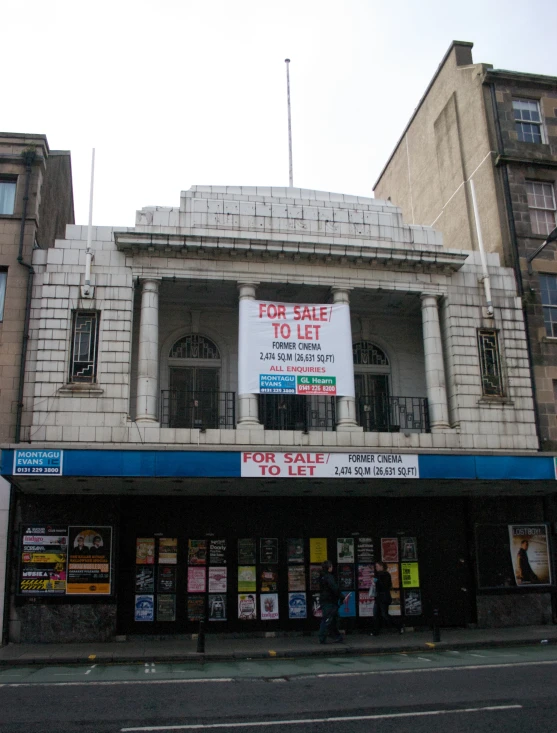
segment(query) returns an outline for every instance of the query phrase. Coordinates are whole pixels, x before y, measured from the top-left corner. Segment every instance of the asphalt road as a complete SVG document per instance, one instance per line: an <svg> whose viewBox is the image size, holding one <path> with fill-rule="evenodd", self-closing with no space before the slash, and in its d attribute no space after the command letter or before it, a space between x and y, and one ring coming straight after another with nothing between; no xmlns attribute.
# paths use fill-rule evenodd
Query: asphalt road
<svg viewBox="0 0 557 733"><path fill-rule="evenodd" d="M235 731L311 733L426 733L496 732L519 733L533 729L555 731L557 716L557 647L540 646L509 649L388 655L351 658L247 661L198 664L89 665L84 667L10 668L0 669L0 732L5 733L146 733L150 731Z"/></svg>

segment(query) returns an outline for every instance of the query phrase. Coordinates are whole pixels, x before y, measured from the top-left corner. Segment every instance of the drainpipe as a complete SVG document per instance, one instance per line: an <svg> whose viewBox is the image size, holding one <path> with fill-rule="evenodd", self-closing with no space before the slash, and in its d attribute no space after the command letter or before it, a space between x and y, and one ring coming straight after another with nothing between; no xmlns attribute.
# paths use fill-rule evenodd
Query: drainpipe
<svg viewBox="0 0 557 733"><path fill-rule="evenodd" d="M524 291L521 271L520 267L518 241L517 236L513 211L508 172L508 163L501 170L506 212L510 235L512 257L518 294L521 299L524 323L527 337L526 341L529 365L529 371L533 402L535 422L540 448L542 450L541 442L542 442L536 387L533 371L533 358L530 337L530 328L523 296ZM497 106L495 86L492 82L489 85L496 136L496 154L498 158L504 150L503 140Z"/></svg>
<svg viewBox="0 0 557 733"><path fill-rule="evenodd" d="M93 258L92 250L91 246L92 242L92 225L93 203L94 181L95 149L93 147L92 152L91 173L90 190L89 213L87 241L85 275L85 284L81 288L81 292L82 298L92 298L94 295L94 287L91 286L91 265Z"/></svg>
<svg viewBox="0 0 557 733"><path fill-rule="evenodd" d="M494 310L492 302L490 282L481 227L473 179L470 179L469 183L471 192L477 237L478 241L483 276L482 276L487 306L487 314L488 318L494 318Z"/></svg>
<svg viewBox="0 0 557 733"><path fill-rule="evenodd" d="M26 361L29 336L29 330L32 290L35 271L31 265L23 260L23 252L24 240L32 167L37 155L34 149L27 149L21 154L25 164L25 189L23 201L23 209L20 229L19 248L17 262L28 270L27 292L26 297L24 323L20 361L15 436L15 443L19 443L21 439L21 428L22 414L24 405L23 400Z"/></svg>

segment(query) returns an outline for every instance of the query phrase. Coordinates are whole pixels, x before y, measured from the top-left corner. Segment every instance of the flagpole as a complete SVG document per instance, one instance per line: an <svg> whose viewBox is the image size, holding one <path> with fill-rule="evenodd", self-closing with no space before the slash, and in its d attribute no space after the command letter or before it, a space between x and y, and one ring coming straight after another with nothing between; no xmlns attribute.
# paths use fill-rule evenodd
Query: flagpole
<svg viewBox="0 0 557 733"><path fill-rule="evenodd" d="M286 65L287 85L287 96L288 118L288 130L289 152L289 187L293 188L293 173L292 150L291 114L290 87L289 69L290 59L286 58L285 61Z"/></svg>

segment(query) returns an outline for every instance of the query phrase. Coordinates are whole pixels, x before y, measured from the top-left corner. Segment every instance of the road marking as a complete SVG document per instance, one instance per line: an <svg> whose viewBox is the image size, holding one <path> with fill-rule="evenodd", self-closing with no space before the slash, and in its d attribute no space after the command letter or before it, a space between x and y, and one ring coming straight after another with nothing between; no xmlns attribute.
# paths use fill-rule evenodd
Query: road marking
<svg viewBox="0 0 557 733"><path fill-rule="evenodd" d="M169 684L185 684L219 682L227 683L234 682L234 678L198 678L194 679L155 679L143 680L101 681L51 682L19 683L1 683L0 688L7 687L27 687L50 686L62 687L63 686L103 686L126 685L146 685Z"/></svg>
<svg viewBox="0 0 557 733"><path fill-rule="evenodd" d="M475 657L483 658L487 658L487 655L479 654L470 652L469 655Z"/></svg>
<svg viewBox="0 0 557 733"><path fill-rule="evenodd" d="M120 729L122 733L157 731L188 730L204 730L222 728L237 728L260 727L283 725L302 725L322 723L329 723L364 721L404 718L436 716L480 712L496 712L510 710L522 709L522 705L513 705L491 706L473 708L425 711L357 716L328 717L311 719L296 719L273 721L265 721L234 723L198 724L163 726L132 727Z"/></svg>
<svg viewBox="0 0 557 733"><path fill-rule="evenodd" d="M85 675L89 675L92 670L93 669L98 665L94 664L85 672Z"/></svg>
<svg viewBox="0 0 557 733"><path fill-rule="evenodd" d="M431 662L432 660L428 658L420 657L418 657L416 658L422 661Z"/></svg>
<svg viewBox="0 0 557 733"><path fill-rule="evenodd" d="M145 673L156 673L155 664L155 663L145 663Z"/></svg>

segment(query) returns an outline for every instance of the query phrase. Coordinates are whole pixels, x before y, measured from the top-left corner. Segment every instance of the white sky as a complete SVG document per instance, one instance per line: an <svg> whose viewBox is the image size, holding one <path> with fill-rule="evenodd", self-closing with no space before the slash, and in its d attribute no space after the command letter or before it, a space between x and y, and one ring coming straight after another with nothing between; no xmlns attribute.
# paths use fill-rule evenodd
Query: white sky
<svg viewBox="0 0 557 733"><path fill-rule="evenodd" d="M94 224L133 226L137 209L147 205L178 206L180 192L194 184L233 185L288 185L285 57L290 57L295 186L372 196L372 186L452 40L474 41L474 61L512 70L557 75L556 33L557 1L539 0L531 6L523 0L328 0L156 0L99 0L87 3L76 0L28 0L24 3L6 3L0 16L3 59L13 62L2 74L0 128L7 132L46 133L51 149L69 149L72 154L76 223L87 222L91 148L96 147Z"/></svg>

